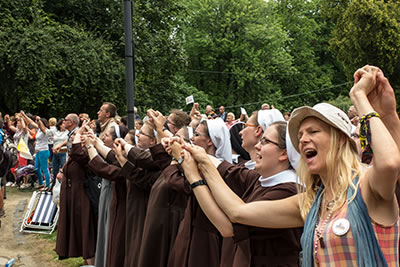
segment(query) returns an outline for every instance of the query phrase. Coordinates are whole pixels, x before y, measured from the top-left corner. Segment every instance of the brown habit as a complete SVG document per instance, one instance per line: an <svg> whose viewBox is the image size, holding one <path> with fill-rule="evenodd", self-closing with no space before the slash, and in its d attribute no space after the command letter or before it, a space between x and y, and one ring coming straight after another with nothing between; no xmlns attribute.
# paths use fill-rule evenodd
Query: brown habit
<svg viewBox="0 0 400 267"><path fill-rule="evenodd" d="M106 263L106 267L120 266L124 266L125 242L125 235L126 189L125 179L122 175L120 167L107 163L108 162L113 162L114 164L118 164L115 159L115 155L113 151L110 151L107 156L107 162L97 156L90 161L88 166L95 174L101 177L112 181L112 198L110 204L110 223L108 235L108 239Z"/></svg>
<svg viewBox="0 0 400 267"><path fill-rule="evenodd" d="M234 237L230 239L224 239L222 250L222 254L221 267L242 267L281 266L298 266L298 258L300 250L300 239L302 232L302 228L280 229L272 229L255 227L239 224L233 224ZM234 166L224 161L218 168L221 176L225 178L230 187L236 188L237 190L247 188L241 198L247 203L262 200L274 200L286 198L297 193L296 183L284 183L275 185L268 187L262 187L258 180L259 174L255 171L248 170L247 168Z"/></svg>
<svg viewBox="0 0 400 267"><path fill-rule="evenodd" d="M56 251L60 258L78 257L82 256L85 259L89 259L95 256L96 240L96 230L97 226L92 209L83 184L85 177L85 170L89 160L87 152L80 144L73 144L71 150L68 160L63 170L64 174L64 180L61 185L60 198L60 212L59 216L56 246Z"/></svg>
<svg viewBox="0 0 400 267"><path fill-rule="evenodd" d="M139 259L139 266L163 267L167 266L169 254L178 231L179 225L183 217L188 195L178 192L165 181L165 177L179 177L178 179L184 180L176 165L169 165L171 157L165 151L161 145L151 147L152 158L157 162L162 164L158 165L163 171L161 175L152 186L148 204ZM167 157L167 161L161 161L160 157Z"/></svg>

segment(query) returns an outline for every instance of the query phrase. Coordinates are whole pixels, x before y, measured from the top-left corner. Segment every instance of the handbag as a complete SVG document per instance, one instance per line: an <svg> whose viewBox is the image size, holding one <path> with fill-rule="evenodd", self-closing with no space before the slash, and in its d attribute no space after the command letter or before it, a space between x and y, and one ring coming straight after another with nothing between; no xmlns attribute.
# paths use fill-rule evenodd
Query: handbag
<svg viewBox="0 0 400 267"><path fill-rule="evenodd" d="M96 175L89 171L87 171L85 175L84 186L86 192L88 197L95 216L97 217L98 215L99 198L100 196L102 184L102 178Z"/></svg>

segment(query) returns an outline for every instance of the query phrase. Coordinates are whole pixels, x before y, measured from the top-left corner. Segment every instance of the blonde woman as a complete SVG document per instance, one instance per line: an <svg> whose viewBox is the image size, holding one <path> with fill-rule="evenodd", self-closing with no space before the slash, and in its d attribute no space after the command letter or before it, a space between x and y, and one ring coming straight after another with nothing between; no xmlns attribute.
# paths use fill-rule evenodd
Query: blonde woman
<svg viewBox="0 0 400 267"><path fill-rule="evenodd" d="M399 120L394 120L388 131L377 112L381 112L383 118L393 118L393 105L386 107L381 103L390 102L384 96L394 94L389 92L391 88L383 74L378 68L367 65L355 72L355 83L350 94L353 103L365 122L366 138L374 153L374 158L370 168L364 169L360 162L355 143L351 138L351 123L346 114L340 110L328 104L319 104L312 107L302 107L295 110L289 123L290 138L294 146L301 154L301 160L298 171L301 181L306 187L301 194L282 200L245 203L226 188L212 162L194 147L186 147L198 163L198 167L206 179L211 192L219 205L232 222L271 228L285 228L305 226L301 241L303 250L302 255L302 266L399 266L399 213L395 193L395 189L400 169L400 153L396 143L399 139Z"/></svg>

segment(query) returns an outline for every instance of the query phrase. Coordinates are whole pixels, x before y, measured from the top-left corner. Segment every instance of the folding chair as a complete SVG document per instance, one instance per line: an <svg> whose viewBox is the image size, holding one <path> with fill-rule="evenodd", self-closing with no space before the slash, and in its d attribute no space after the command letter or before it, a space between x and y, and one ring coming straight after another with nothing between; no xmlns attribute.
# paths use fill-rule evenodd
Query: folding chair
<svg viewBox="0 0 400 267"><path fill-rule="evenodd" d="M55 230L58 220L59 210L52 200L53 192L48 192L34 191L30 201L23 221L21 225L20 232L41 233L51 234Z"/></svg>

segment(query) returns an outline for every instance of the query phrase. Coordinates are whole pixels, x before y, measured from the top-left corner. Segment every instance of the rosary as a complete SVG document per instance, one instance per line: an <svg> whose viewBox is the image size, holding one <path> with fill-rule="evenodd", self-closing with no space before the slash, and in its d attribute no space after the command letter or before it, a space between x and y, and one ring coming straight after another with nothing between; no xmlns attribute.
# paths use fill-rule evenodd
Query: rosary
<svg viewBox="0 0 400 267"><path fill-rule="evenodd" d="M318 242L320 246L323 250L325 247L325 245L323 237L323 233L327 223L328 223L332 216L335 204L336 204L336 200L330 200L332 201L327 201L326 208L327 212L328 210L329 212L325 220L322 220L322 224L320 220L318 220L315 231L317 238L315 239L314 246L314 252L315 256L316 256L318 249Z"/></svg>

